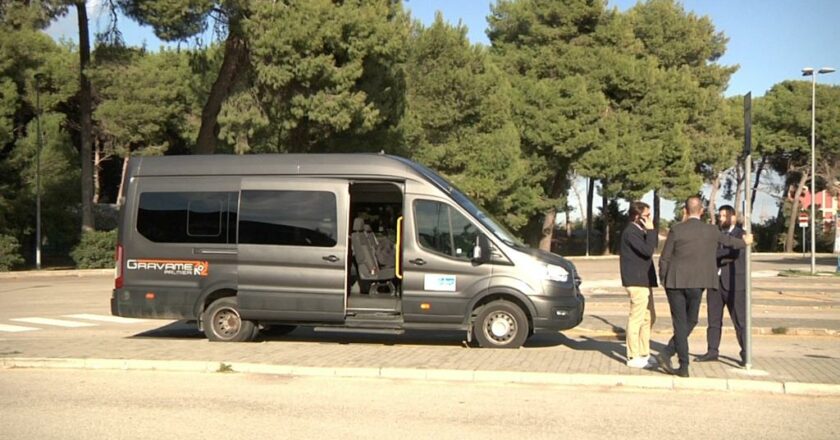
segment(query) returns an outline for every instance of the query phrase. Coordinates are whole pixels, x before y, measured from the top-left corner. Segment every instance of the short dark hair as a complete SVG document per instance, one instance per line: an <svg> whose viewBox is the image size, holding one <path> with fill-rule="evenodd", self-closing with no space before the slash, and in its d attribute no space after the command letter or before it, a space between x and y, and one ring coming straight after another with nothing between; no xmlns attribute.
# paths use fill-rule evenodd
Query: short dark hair
<svg viewBox="0 0 840 440"><path fill-rule="evenodd" d="M719 207L719 212L725 211L729 213L731 215L735 215L735 210L733 206L726 204L728 205L723 205Z"/></svg>
<svg viewBox="0 0 840 440"><path fill-rule="evenodd" d="M631 202L628 211L628 216L631 221L635 221L645 210L651 208L647 203L640 201L635 201Z"/></svg>
<svg viewBox="0 0 840 440"><path fill-rule="evenodd" d="M698 195L692 195L686 199L685 208L689 215L698 215L702 214L704 206L703 205L702 198Z"/></svg>

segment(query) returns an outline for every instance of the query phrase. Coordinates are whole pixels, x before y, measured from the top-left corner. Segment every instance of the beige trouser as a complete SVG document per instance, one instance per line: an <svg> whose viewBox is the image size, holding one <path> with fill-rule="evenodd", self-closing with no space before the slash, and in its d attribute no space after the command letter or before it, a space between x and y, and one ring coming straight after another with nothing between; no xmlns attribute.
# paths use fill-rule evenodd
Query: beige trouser
<svg viewBox="0 0 840 440"><path fill-rule="evenodd" d="M631 286L626 287L630 300L630 312L626 332L627 359L632 359L638 357L647 357L650 353L650 330L656 319L652 291L650 287L638 287Z"/></svg>

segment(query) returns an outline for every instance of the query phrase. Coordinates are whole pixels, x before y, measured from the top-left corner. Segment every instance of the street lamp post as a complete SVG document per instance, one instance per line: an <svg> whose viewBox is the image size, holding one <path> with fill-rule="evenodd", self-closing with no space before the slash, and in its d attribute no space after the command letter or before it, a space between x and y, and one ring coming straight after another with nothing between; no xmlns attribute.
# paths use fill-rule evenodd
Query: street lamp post
<svg viewBox="0 0 840 440"><path fill-rule="evenodd" d="M815 207L815 183L816 179L815 172L815 103L816 99L815 95L815 91L817 75L830 73L835 71L835 69L828 67L817 69L807 67L802 69L803 76L812 76L812 103L811 146L811 189L810 219L811 259L811 273L813 276L816 272L815 263L815 224L816 226L815 217L816 212Z"/></svg>
<svg viewBox="0 0 840 440"><path fill-rule="evenodd" d="M42 146L42 136L40 118L41 118L40 95L40 82L44 75L39 73L34 76L35 81L36 103L36 123L37 135L36 158L36 269L40 270L42 266L41 261L41 247L42 243L41 236L41 199L40 176L40 154Z"/></svg>

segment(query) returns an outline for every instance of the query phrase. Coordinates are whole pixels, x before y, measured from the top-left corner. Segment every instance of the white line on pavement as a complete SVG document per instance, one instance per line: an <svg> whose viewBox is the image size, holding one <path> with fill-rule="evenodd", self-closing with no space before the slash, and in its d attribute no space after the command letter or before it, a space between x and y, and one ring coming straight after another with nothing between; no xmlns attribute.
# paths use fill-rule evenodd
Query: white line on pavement
<svg viewBox="0 0 840 440"><path fill-rule="evenodd" d="M96 324L81 322L62 320L46 318L32 317L27 318L15 318L11 319L12 321L23 322L34 324L38 324L56 326L72 328L85 327L95 326Z"/></svg>
<svg viewBox="0 0 840 440"><path fill-rule="evenodd" d="M0 324L0 331L5 332L21 332L39 330L39 328L21 326L11 325Z"/></svg>
<svg viewBox="0 0 840 440"><path fill-rule="evenodd" d="M118 316L103 315L89 314L76 314L72 315L64 315L65 317L77 319L96 321L114 323L127 324L144 322L147 320L141 319L120 317Z"/></svg>

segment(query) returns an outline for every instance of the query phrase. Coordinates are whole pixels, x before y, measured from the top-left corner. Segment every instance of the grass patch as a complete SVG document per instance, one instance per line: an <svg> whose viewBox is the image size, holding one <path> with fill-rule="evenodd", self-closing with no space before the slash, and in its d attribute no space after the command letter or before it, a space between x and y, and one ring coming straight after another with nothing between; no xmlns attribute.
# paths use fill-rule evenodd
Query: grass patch
<svg viewBox="0 0 840 440"><path fill-rule="evenodd" d="M784 335L788 333L788 328L786 327L774 327L771 329L772 333L772 334L779 335Z"/></svg>
<svg viewBox="0 0 840 440"><path fill-rule="evenodd" d="M230 373L234 372L234 371L231 365L229 364L224 363L220 363L217 372L220 373Z"/></svg>

